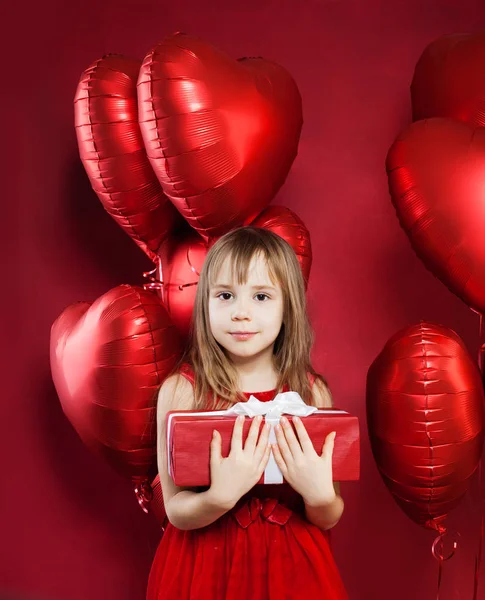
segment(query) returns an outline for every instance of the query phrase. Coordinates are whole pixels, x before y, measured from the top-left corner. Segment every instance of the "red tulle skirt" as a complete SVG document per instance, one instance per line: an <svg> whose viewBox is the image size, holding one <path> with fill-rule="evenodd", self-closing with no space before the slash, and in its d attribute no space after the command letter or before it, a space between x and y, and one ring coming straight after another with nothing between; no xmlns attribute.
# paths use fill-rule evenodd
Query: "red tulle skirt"
<svg viewBox="0 0 485 600"><path fill-rule="evenodd" d="M292 600L300 599L317 600L345 600L347 596L329 546L327 534L306 520L300 497L286 484L276 486L256 486L249 495L241 499L234 509L209 526L197 530L183 531L168 524L156 553L149 577L147 600Z"/></svg>

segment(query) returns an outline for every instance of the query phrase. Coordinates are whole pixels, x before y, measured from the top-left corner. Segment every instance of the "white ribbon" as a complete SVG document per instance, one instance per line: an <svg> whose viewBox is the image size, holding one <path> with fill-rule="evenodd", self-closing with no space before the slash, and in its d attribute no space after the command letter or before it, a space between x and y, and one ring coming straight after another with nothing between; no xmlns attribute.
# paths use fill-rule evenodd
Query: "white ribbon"
<svg viewBox="0 0 485 600"><path fill-rule="evenodd" d="M317 411L317 408L306 404L298 393L293 391L278 393L272 401L262 402L252 395L247 401L238 403L223 413L230 415L234 414L241 415L246 415L250 417L254 417L258 415L265 415L265 420L271 423L278 423L282 414L290 414L296 416L307 416Z"/></svg>
<svg viewBox="0 0 485 600"><path fill-rule="evenodd" d="M260 415L264 415L266 423L271 425L269 437L269 443L276 444L276 437L274 429L283 414L290 414L294 416L305 417L314 413L339 414L347 414L346 411L329 409L320 410L316 407L307 405L298 393L293 391L278 393L272 401L262 402L252 395L247 401L237 403L227 410L189 413L191 412L170 413L167 423L167 443L168 471L171 476L170 444L171 430L171 420L173 416L221 416L242 415L253 417ZM264 473L264 484L283 484L283 476L271 452L269 460Z"/></svg>

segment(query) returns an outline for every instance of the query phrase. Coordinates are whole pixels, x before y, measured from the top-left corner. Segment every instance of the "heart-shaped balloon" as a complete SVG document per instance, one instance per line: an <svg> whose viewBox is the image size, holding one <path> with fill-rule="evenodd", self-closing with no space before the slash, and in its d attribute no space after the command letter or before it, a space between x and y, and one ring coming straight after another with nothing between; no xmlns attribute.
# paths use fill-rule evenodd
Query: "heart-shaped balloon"
<svg viewBox="0 0 485 600"><path fill-rule="evenodd" d="M485 126L485 79L483 75L485 71L485 32L473 34L455 34L442 36L433 42L425 49L416 66L411 88L414 121L431 117L448 117L467 122L473 125Z"/></svg>
<svg viewBox="0 0 485 600"><path fill-rule="evenodd" d="M281 66L259 58L234 60L205 42L182 34L176 34L159 43L145 58L138 78L138 93L140 126L150 162L166 194L189 224L205 239L218 237L237 226L248 224L269 204L285 180L297 152L302 123L301 97L293 79Z"/></svg>
<svg viewBox="0 0 485 600"><path fill-rule="evenodd" d="M181 336L155 293L127 285L120 285L103 295L91 305L84 302L71 305L54 322L51 332L51 367L54 383L64 412L87 447L106 459L118 472L139 482L156 474L156 410L157 390L180 356L182 349Z"/></svg>
<svg viewBox="0 0 485 600"><path fill-rule="evenodd" d="M457 504L467 489L480 460L483 442L483 409L484 397L480 373L474 360L470 357L462 340L452 331L439 325L423 323L404 329L393 336L370 367L367 379L367 418L372 451L383 480L398 504L410 518L422 526L442 531L444 519Z"/></svg>
<svg viewBox="0 0 485 600"><path fill-rule="evenodd" d="M75 124L80 156L93 188L106 210L113 218L134 240L152 260L156 260L160 243L183 222L180 216L165 195L149 163L139 127L136 85L141 62L118 55L108 55L90 65L82 74L75 94Z"/></svg>
<svg viewBox="0 0 485 600"><path fill-rule="evenodd" d="M390 149L387 159L387 169L391 196L401 224L408 236L413 247L428 269L473 309L480 313L485 313L485 245L483 241L485 225L485 129L472 127L459 121L435 118L414 123L399 137Z"/></svg>

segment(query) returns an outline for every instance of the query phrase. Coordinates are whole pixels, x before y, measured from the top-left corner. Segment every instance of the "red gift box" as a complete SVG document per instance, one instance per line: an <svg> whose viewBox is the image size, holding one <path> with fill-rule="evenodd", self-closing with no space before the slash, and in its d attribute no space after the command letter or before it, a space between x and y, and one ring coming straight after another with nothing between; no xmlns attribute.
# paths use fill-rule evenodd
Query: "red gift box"
<svg viewBox="0 0 485 600"><path fill-rule="evenodd" d="M228 456L235 422L237 414L225 415L223 411L169 411L167 415L167 444L168 470L175 484L180 487L210 486L210 442L215 428L222 436L222 457ZM360 443L358 418L340 409L321 409L312 414L301 418L312 441L317 454L321 454L325 438L331 431L336 431L336 436L333 457L333 480L338 481L358 480L360 472ZM259 483L283 483L283 477L272 456ZM252 418L246 417L243 428L243 442L247 438ZM290 424L292 416L287 414Z"/></svg>

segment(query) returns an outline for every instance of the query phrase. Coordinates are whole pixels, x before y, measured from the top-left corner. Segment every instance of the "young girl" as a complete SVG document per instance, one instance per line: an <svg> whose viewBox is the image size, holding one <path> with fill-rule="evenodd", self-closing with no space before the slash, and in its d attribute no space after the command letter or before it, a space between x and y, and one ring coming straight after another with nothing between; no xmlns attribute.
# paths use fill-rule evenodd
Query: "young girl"
<svg viewBox="0 0 485 600"><path fill-rule="evenodd" d="M296 436L287 417L276 430L277 445L268 446L268 426L263 427L258 439L261 417L254 419L246 442L242 443L243 416L235 422L229 457L221 457L221 436L215 430L210 449L211 486L203 489L177 488L167 473L165 438L165 417L168 410L224 409L253 395L262 401L271 401L278 392L292 390L298 392L306 403L329 408L332 402L325 380L314 371L309 360L313 336L307 317L304 280L295 252L282 238L265 229L244 227L232 231L218 240L208 252L199 280L193 315L192 343L176 372L165 380L159 392L157 414L158 434L158 464L168 524L157 551L149 577L147 600L293 600L300 599L341 600L347 597L324 532L337 523L343 511L343 502L332 480L332 457L334 433L327 437L321 454L316 453L304 427L304 419L291 418L296 429ZM257 485L272 452L285 480L281 485Z"/></svg>

